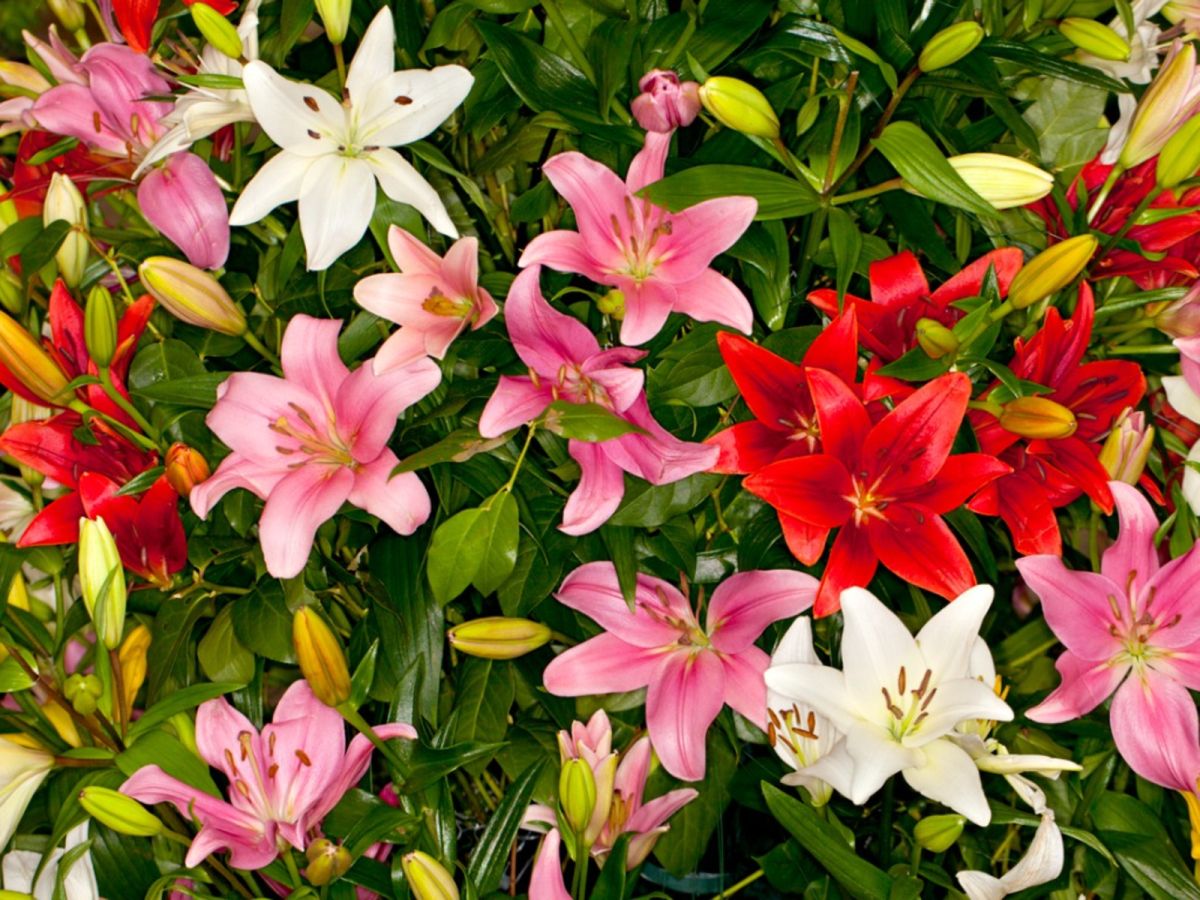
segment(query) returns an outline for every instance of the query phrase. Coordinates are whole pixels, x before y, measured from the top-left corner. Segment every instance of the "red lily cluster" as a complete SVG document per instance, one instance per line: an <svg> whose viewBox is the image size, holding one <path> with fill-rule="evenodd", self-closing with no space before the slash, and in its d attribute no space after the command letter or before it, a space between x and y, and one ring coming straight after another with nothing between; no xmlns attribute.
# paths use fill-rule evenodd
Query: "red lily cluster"
<svg viewBox="0 0 1200 900"><path fill-rule="evenodd" d="M139 53L145 53L150 48L153 27L158 17L161 0L114 0L113 9L117 23L129 47ZM227 15L236 9L237 3L230 0L183 0L185 6L190 7L198 1L213 8L222 15Z"/></svg>

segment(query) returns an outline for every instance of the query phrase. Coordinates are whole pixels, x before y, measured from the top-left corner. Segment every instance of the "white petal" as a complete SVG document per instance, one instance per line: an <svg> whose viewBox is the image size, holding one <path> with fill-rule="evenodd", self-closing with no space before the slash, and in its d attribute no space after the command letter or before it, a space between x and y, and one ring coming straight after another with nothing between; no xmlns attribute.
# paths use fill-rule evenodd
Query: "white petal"
<svg viewBox="0 0 1200 900"><path fill-rule="evenodd" d="M376 191L371 169L363 160L334 155L314 160L302 183L299 200L299 215L307 256L307 268L311 271L326 269L343 253L359 241L368 227L374 208Z"/></svg>
<svg viewBox="0 0 1200 900"><path fill-rule="evenodd" d="M971 653L968 668L968 676L982 681L986 684L994 684L996 675L994 661L987 643L981 638L977 637L974 643L974 647Z"/></svg>
<svg viewBox="0 0 1200 900"><path fill-rule="evenodd" d="M439 232L452 238L458 238L458 233L445 208L433 187L396 151L386 148L380 148L365 157L384 191L391 199L411 205Z"/></svg>
<svg viewBox="0 0 1200 900"><path fill-rule="evenodd" d="M841 601L844 614L844 630L841 648L847 688L860 713L874 717L887 714L880 688L896 686L900 667L906 667L907 680L915 686L923 674L919 669L923 662L911 633L895 614L869 592L860 588L851 588L842 592Z"/></svg>
<svg viewBox="0 0 1200 900"><path fill-rule="evenodd" d="M177 152L188 149L195 140L190 136L186 125L181 123L174 126L162 134L146 154L132 176L133 180L138 180L150 166Z"/></svg>
<svg viewBox="0 0 1200 900"><path fill-rule="evenodd" d="M243 226L260 220L280 204L298 199L305 176L314 162L312 158L298 156L284 150L268 161L243 189L230 214L230 226Z"/></svg>
<svg viewBox="0 0 1200 900"><path fill-rule="evenodd" d="M846 732L845 749L852 759L854 766L848 797L854 804L863 805L892 775L920 763L920 752L903 747L882 729L869 723L861 722Z"/></svg>
<svg viewBox="0 0 1200 900"><path fill-rule="evenodd" d="M341 103L323 89L284 78L262 61L252 61L245 66L242 77L249 103L259 124L275 143L298 155L313 156L337 152L337 147L348 143L345 111Z"/></svg>
<svg viewBox="0 0 1200 900"><path fill-rule="evenodd" d="M361 96L362 104L351 109L358 118L356 134L362 145L394 146L411 143L428 135L444 122L465 99L473 86L474 76L464 67L450 65L428 70L402 70L372 84L369 92Z"/></svg>
<svg viewBox="0 0 1200 900"><path fill-rule="evenodd" d="M1182 415L1195 422L1200 423L1200 396L1196 393L1182 376L1168 376L1161 379L1163 389L1171 406Z"/></svg>
<svg viewBox="0 0 1200 900"><path fill-rule="evenodd" d="M855 726L861 719L856 714L847 691L845 677L841 671L826 666L797 663L770 666L763 675L769 691L786 698L788 706L793 702L809 706L819 714L830 719L837 728L844 732Z"/></svg>
<svg viewBox="0 0 1200 900"><path fill-rule="evenodd" d="M986 873L973 871L959 872L957 878L970 900L998 900L1004 896L1044 884L1054 880L1061 874L1064 862L1064 851L1061 832L1056 824L1053 811L1046 811L1030 845L1022 859L999 880Z"/></svg>
<svg viewBox="0 0 1200 900"><path fill-rule="evenodd" d="M909 746L919 747L945 735L961 722L977 719L1009 721L1014 717L1011 708L993 692L992 687L971 678L958 678L936 685L932 698L924 710L926 717L909 735L906 742Z"/></svg>
<svg viewBox="0 0 1200 900"><path fill-rule="evenodd" d="M346 86L352 105L361 101L372 88L393 73L395 62L395 37L393 17L389 8L385 5L375 16L364 35L348 68Z"/></svg>
<svg viewBox="0 0 1200 900"><path fill-rule="evenodd" d="M972 822L983 827L990 822L991 815L978 770L968 754L949 740L937 740L919 750L923 757L921 764L903 769L904 778L913 789L967 817Z"/></svg>
<svg viewBox="0 0 1200 900"><path fill-rule="evenodd" d="M802 615L795 620L781 639L771 657L771 665L777 665L791 663L818 664L819 660L813 646L811 618Z"/></svg>
<svg viewBox="0 0 1200 900"><path fill-rule="evenodd" d="M1062 771L1082 771L1082 766L1070 760L1034 754L986 754L975 759L977 767L982 771L1001 774L1032 773L1053 779L1058 777Z"/></svg>
<svg viewBox="0 0 1200 900"><path fill-rule="evenodd" d="M1004 776L1006 780L1018 795L1037 815L1041 815L1047 811L1047 806L1045 794L1039 786L1027 777L1017 774L1009 774Z"/></svg>
<svg viewBox="0 0 1200 900"><path fill-rule="evenodd" d="M786 774L782 780L784 784L805 786L816 803L820 794L827 800L829 786L847 798L851 794L854 770L854 760L848 755L844 740L838 742L831 750L809 766L797 772Z"/></svg>
<svg viewBox="0 0 1200 900"><path fill-rule="evenodd" d="M982 621L991 605L994 593L993 588L987 585L976 585L937 612L922 628L915 638L928 667L933 671L933 683L951 679L965 677L969 674L969 664Z"/></svg>

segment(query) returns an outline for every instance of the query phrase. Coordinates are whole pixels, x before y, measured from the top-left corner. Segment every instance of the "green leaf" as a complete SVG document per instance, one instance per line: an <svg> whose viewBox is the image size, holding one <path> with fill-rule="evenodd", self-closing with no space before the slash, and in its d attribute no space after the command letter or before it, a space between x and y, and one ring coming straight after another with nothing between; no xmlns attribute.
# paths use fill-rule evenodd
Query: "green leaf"
<svg viewBox="0 0 1200 900"><path fill-rule="evenodd" d="M666 485L652 486L644 482L627 480L625 497L622 504L608 521L609 525L636 526L651 528L659 527L673 517L691 510L716 488L722 476L702 473Z"/></svg>
<svg viewBox="0 0 1200 900"><path fill-rule="evenodd" d="M699 791L699 795L672 817L669 831L661 837L654 849L654 857L673 875L682 876L694 870L704 853L715 829L731 798L730 785L737 768L736 754L724 732L716 727L708 731L705 776L702 782L690 785ZM665 789L666 775L660 772L651 778L658 783L660 796Z"/></svg>
<svg viewBox="0 0 1200 900"><path fill-rule="evenodd" d="M953 353L934 360L919 346L907 352L898 359L878 369L877 374L909 381L925 381L947 372L954 361Z"/></svg>
<svg viewBox="0 0 1200 900"><path fill-rule="evenodd" d="M589 896L591 900L624 900L626 885L626 862L628 843L633 833L624 831L613 845L605 861L600 874Z"/></svg>
<svg viewBox="0 0 1200 900"><path fill-rule="evenodd" d="M820 198L810 185L791 177L756 167L719 164L696 166L653 183L642 190L639 194L673 211L678 211L709 199L731 196L751 196L759 202L756 217L758 221L794 217L809 214L820 207Z"/></svg>
<svg viewBox="0 0 1200 900"><path fill-rule="evenodd" d="M43 165L75 148L80 142L78 138L72 137L65 137L55 142L49 146L31 155L26 161L26 165L34 167Z"/></svg>
<svg viewBox="0 0 1200 900"><path fill-rule="evenodd" d="M404 779L403 790L406 794L422 790L456 770L481 760L490 760L505 744L496 742L464 741L448 747L429 747L419 744L414 745L410 756L411 766Z"/></svg>
<svg viewBox="0 0 1200 900"><path fill-rule="evenodd" d="M989 38L980 43L979 50L990 57L1015 63L1031 71L1057 78L1097 87L1107 92L1128 93L1129 89L1124 82L1113 78L1099 70L1092 67L1068 61L1057 56L1040 52L1035 46L1025 43Z"/></svg>
<svg viewBox="0 0 1200 900"><path fill-rule="evenodd" d="M241 644L234 633L231 606L226 606L220 611L199 643L197 650L197 658L202 671L211 681L234 683L240 685L247 685L255 674L255 656Z"/></svg>
<svg viewBox="0 0 1200 900"><path fill-rule="evenodd" d="M265 579L249 594L234 601L231 605L233 630L239 642L254 653L282 663L295 663L295 654L292 642L292 614L289 610L280 583L273 579Z"/></svg>
<svg viewBox="0 0 1200 900"><path fill-rule="evenodd" d="M36 682L12 655L0 662L0 693L17 693L29 689ZM34 658L23 648L15 646L13 651L21 654L29 668L36 672L37 668Z"/></svg>
<svg viewBox="0 0 1200 900"><path fill-rule="evenodd" d="M493 812L484 831L471 854L467 869L467 877L479 896L487 896L498 889L509 858L509 851L516 837L523 816L533 797L533 792L550 761L543 759L532 764L511 783L503 799Z"/></svg>
<svg viewBox="0 0 1200 900"><path fill-rule="evenodd" d="M923 196L958 209L966 210L982 216L995 217L998 213L992 205L972 189L953 168L930 137L917 126L909 122L894 122L887 126L879 137L871 142L892 164L912 189Z"/></svg>
<svg viewBox="0 0 1200 900"><path fill-rule="evenodd" d="M204 702L217 698L238 689L244 685L234 682L218 682L192 685L175 691L165 698L150 706L140 718L129 727L128 735L131 740L149 732L177 713L188 711Z"/></svg>
<svg viewBox="0 0 1200 900"><path fill-rule="evenodd" d="M181 75L176 78L179 82L187 85L202 88L220 90L244 90L244 83L241 77L217 74L194 74L192 75Z"/></svg>
<svg viewBox="0 0 1200 900"><path fill-rule="evenodd" d="M463 660L458 667L455 688L456 705L452 714L439 734L439 741L443 744L451 740L455 743L476 742L494 743L502 740L507 730L507 716L513 701L515 689L511 663L472 657Z"/></svg>
<svg viewBox="0 0 1200 900"><path fill-rule="evenodd" d="M878 66L885 82L890 90L896 91L898 84L896 73L894 68L880 57L872 48L860 41L834 28L835 34L841 42L850 52L867 60Z"/></svg>
<svg viewBox="0 0 1200 900"><path fill-rule="evenodd" d="M227 373L207 373L187 377L160 381L130 390L133 395L158 403L201 409L209 409L216 403L216 392L219 385L227 379Z"/></svg>
<svg viewBox="0 0 1200 900"><path fill-rule="evenodd" d="M55 220L45 227L38 235L28 242L20 254L21 269L27 278L52 261L56 253L71 230L71 224L64 220Z"/></svg>
<svg viewBox="0 0 1200 900"><path fill-rule="evenodd" d="M458 596L476 577L488 539L488 531L485 521L488 512L482 508L471 508L460 512L443 522L434 533L429 549L427 565L428 580L435 599L443 606Z"/></svg>
<svg viewBox="0 0 1200 900"><path fill-rule="evenodd" d="M200 790L215 796L220 794L206 764L193 752L186 747L175 737L160 729L146 734L116 757L116 764L127 777L146 765L157 765L170 775Z"/></svg>
<svg viewBox="0 0 1200 900"><path fill-rule="evenodd" d="M1146 893L1157 900L1193 900L1200 897L1200 890L1155 812L1134 797L1113 792L1103 792L1090 810L1097 835L1116 857L1121 866Z"/></svg>
<svg viewBox="0 0 1200 900"><path fill-rule="evenodd" d="M635 610L635 596L638 572L637 558L634 545L636 532L632 529L617 527L607 524L600 528L600 535L606 548L608 557L615 567L623 597L632 614Z"/></svg>
<svg viewBox="0 0 1200 900"><path fill-rule="evenodd" d="M473 585L485 596L494 593L513 572L516 563L519 534L519 516L517 502L510 492L505 491L491 501L491 506L480 524L485 530L485 542L480 557L478 570L472 580Z"/></svg>
<svg viewBox="0 0 1200 900"><path fill-rule="evenodd" d="M560 399L550 404L543 415L543 424L546 429L565 438L593 442L602 442L633 433L645 433L643 429L598 403L576 403Z"/></svg>
<svg viewBox="0 0 1200 900"><path fill-rule="evenodd" d="M480 436L477 428L460 428L452 432L440 441L406 457L393 469L392 475L420 470L440 463L451 462L463 462L479 453L489 451L507 442L507 437L485 439Z"/></svg>
<svg viewBox="0 0 1200 900"><path fill-rule="evenodd" d="M863 243L862 235L852 217L845 211L835 207L828 211L828 229L836 267L836 289L840 301L844 296L857 266Z"/></svg>

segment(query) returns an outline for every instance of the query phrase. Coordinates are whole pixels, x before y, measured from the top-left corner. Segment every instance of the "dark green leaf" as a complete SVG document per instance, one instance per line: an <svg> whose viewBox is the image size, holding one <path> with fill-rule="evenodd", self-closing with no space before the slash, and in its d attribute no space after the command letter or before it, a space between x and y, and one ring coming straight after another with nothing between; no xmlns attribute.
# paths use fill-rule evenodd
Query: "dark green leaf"
<svg viewBox="0 0 1200 900"><path fill-rule="evenodd" d="M529 766L509 787L502 801L492 813L487 825L471 855L467 870L467 877L479 896L486 896L499 888L500 882L508 861L510 848L516 837L523 816L533 797L534 789L549 761L543 759Z"/></svg>
<svg viewBox="0 0 1200 900"><path fill-rule="evenodd" d="M649 185L641 193L655 203L677 211L713 198L732 196L752 196L758 201L757 220L788 218L805 215L819 208L820 200L815 191L806 183L785 175L754 167L730 165L704 165L690 168Z"/></svg>
<svg viewBox="0 0 1200 900"><path fill-rule="evenodd" d="M576 403L560 399L550 404L543 415L543 424L546 429L565 438L593 442L602 442L633 433L644 433L643 429L598 403Z"/></svg>
<svg viewBox="0 0 1200 900"><path fill-rule="evenodd" d="M995 208L969 186L948 162L931 138L916 125L909 122L892 122L873 142L909 185L921 195L936 201L983 216L993 217L997 215Z"/></svg>
<svg viewBox="0 0 1200 900"><path fill-rule="evenodd" d="M519 532L519 516L517 502L510 492L505 491L491 501L491 505L480 525L485 531L485 541L479 560L479 567L472 580L475 587L483 595L490 595L511 575L516 564Z"/></svg>

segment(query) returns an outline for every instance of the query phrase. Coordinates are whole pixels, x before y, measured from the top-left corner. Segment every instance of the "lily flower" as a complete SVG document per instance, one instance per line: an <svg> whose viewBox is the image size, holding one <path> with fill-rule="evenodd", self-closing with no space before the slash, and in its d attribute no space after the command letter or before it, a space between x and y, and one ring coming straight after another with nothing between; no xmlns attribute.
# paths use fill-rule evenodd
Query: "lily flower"
<svg viewBox="0 0 1200 900"><path fill-rule="evenodd" d="M384 5L366 31L347 73L343 102L319 87L286 79L261 60L247 62L242 75L248 101L258 123L282 151L264 165L245 188L231 212L231 225L247 225L259 220L282 203L297 200L309 270L324 270L362 238L374 210L377 182L390 199L413 205L439 232L457 238L455 227L434 188L392 147L417 141L431 133L462 103L473 85L473 75L461 66L443 66L428 70L394 70L395 36L391 10Z"/></svg>
<svg viewBox="0 0 1200 900"><path fill-rule="evenodd" d="M771 622L794 616L811 606L817 583L813 576L785 569L737 573L716 587L702 629L687 598L676 588L656 576L638 575L634 609L625 604L613 563L595 562L582 565L569 575L555 596L561 603L596 620L606 631L559 655L544 671L545 687L558 696L582 696L647 688L646 709L648 735L666 771L688 782L702 779L705 771L705 733L726 704L766 731L766 689L762 676L770 657L753 643Z"/></svg>
<svg viewBox="0 0 1200 900"><path fill-rule="evenodd" d="M836 612L844 588L868 584L879 562L906 580L950 599L976 583L967 556L942 517L988 483L1009 471L1009 467L989 454L949 454L966 409L972 386L963 373L948 373L921 387L873 426L865 406L835 374L810 367L807 376L820 428L822 453L775 462L746 478L743 486L784 514L805 523L808 531L799 559L810 566L820 557L831 529L838 528L814 609L818 617Z"/></svg>
<svg viewBox="0 0 1200 900"><path fill-rule="evenodd" d="M253 870L266 866L279 855L281 844L303 852L322 820L367 771L373 746L366 736L355 735L347 747L341 715L317 699L303 679L289 687L276 708L272 723L260 731L222 697L200 705L196 718L196 747L201 758L229 779L229 801L222 800L172 777L155 764L139 768L121 787L121 792L144 803L171 803L185 816L202 824L186 856L185 865L194 867L214 852L228 850L232 867ZM417 733L409 724L393 723L374 727L375 735L384 740L396 738L415 739Z"/></svg>
<svg viewBox="0 0 1200 900"><path fill-rule="evenodd" d="M843 671L815 663L790 663L769 668L764 676L770 689L827 717L845 737L803 773L825 780L853 803L861 805L897 772L918 792L953 809L978 825L987 825L991 815L976 766L969 755L948 737L960 723L974 719L1011 720L1013 711L991 689L969 674L970 659L980 626L994 596L991 586L976 586L934 615L914 637L897 616L866 590L849 587L840 597L845 620L841 649Z"/></svg>
<svg viewBox="0 0 1200 900"><path fill-rule="evenodd" d="M585 534L601 526L618 507L624 494L624 471L657 485L670 483L708 469L717 459L718 448L678 440L653 419L643 389L644 373L627 365L645 356L644 351L627 348L601 349L595 337L583 323L550 307L539 288L540 267L534 266L520 273L511 285L505 308L506 327L518 355L529 368L529 376L503 376L481 415L479 427L482 437L494 438L540 416L553 401L600 405L636 426L641 433L630 433L602 442L568 441L568 452L581 468L581 481L566 503L561 531L573 535Z"/></svg>
<svg viewBox="0 0 1200 900"><path fill-rule="evenodd" d="M260 523L260 538L268 571L277 578L295 577L306 564L317 528L347 501L381 519L399 534L409 535L427 519L431 510L430 497L414 472L390 476L399 459L387 446L398 416L439 384L442 372L428 358L380 376L368 362L352 373L340 359L337 346L341 322L298 315L291 319L280 346L284 378L253 372L234 373L218 388L218 401L206 418L207 426L233 450L207 480L193 487L189 498L195 512L204 519L222 496L234 488L245 488L267 502Z"/></svg>
<svg viewBox="0 0 1200 900"><path fill-rule="evenodd" d="M529 900L573 900L571 895L566 888L561 867L561 837L558 828L552 828L543 839L535 859L529 887Z"/></svg>
<svg viewBox="0 0 1200 900"><path fill-rule="evenodd" d="M748 228L757 212L757 201L748 197L724 197L705 201L674 214L636 195L646 186L662 178L671 135L651 131L641 152L636 155L623 182L612 170L578 152L561 153L544 163L543 173L574 210L578 231L554 230L535 237L521 256L520 266L546 265L555 270L579 274L622 291L626 301L620 336L622 344L640 345L657 335L672 312L679 312L701 321L715 321L749 334L754 319L747 297L727 278L709 266L714 258L734 244Z"/></svg>
<svg viewBox="0 0 1200 900"><path fill-rule="evenodd" d="M66 854L87 841L89 822L85 821L67 832L63 847L54 847L48 855L26 850L13 850L4 855L2 863L3 881L6 891L29 894L36 900L54 900L60 875L59 868ZM62 896L67 900L95 900L100 894L90 852L85 852L81 858L73 854L68 869L62 873Z"/></svg>
<svg viewBox="0 0 1200 900"><path fill-rule="evenodd" d="M1119 538L1102 556L1100 573L1070 571L1056 555L1038 555L1017 560L1017 567L1030 588L1040 597L1047 623L1067 648L1056 664L1063 681L1044 701L1026 714L1035 722L1058 723L1082 717L1112 695L1110 722L1117 749L1133 770L1150 781L1180 790L1190 790L1200 767L1200 751L1196 739L1200 724L1189 690L1200 688L1200 615L1194 603L1196 581L1200 576L1200 545L1162 566L1154 540L1158 522L1148 501L1132 486L1116 481L1110 483L1120 522Z"/></svg>
<svg viewBox="0 0 1200 900"><path fill-rule="evenodd" d="M1053 881L1060 875L1064 862L1064 851L1061 831L1055 821L1054 811L1045 808L1032 841L1021 859L1002 876L997 877L985 872L973 870L961 871L956 874L956 878L969 900L1000 900L1009 895Z"/></svg>
<svg viewBox="0 0 1200 900"><path fill-rule="evenodd" d="M378 374L428 356L442 360L453 341L469 326L475 331L492 319L498 311L494 299L478 284L478 238L464 237L454 243L444 257L440 257L409 232L394 225L388 231L388 245L401 272L371 275L355 284L355 300L367 310L401 326L380 348L373 359Z"/></svg>
<svg viewBox="0 0 1200 900"><path fill-rule="evenodd" d="M0 735L0 851L7 846L34 795L54 766L54 758L51 753L35 744L23 735Z"/></svg>
<svg viewBox="0 0 1200 900"><path fill-rule="evenodd" d="M161 0L111 0L112 9L121 32L131 49L137 53L144 54L149 50L152 30L158 16ZM202 2L210 6L222 15L227 15L235 9L237 4L231 0L182 0L187 7L196 2Z"/></svg>

